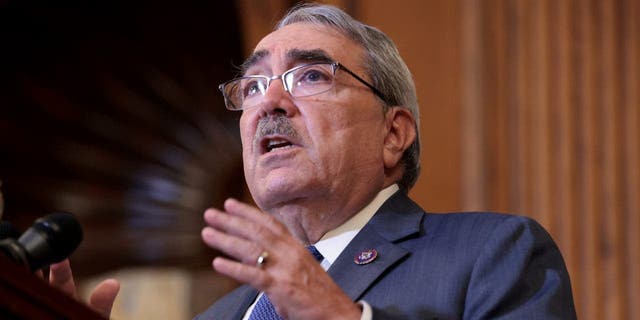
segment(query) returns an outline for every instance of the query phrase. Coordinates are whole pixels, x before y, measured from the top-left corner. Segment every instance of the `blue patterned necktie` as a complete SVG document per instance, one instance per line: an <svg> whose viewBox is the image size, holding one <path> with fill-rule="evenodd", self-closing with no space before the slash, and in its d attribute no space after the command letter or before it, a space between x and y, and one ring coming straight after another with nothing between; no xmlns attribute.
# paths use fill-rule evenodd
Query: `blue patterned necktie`
<svg viewBox="0 0 640 320"><path fill-rule="evenodd" d="M284 320L276 312L274 307L265 293L264 293L255 305L253 310L250 316L249 315L249 320ZM313 246L306 247L318 262L322 261L324 258L318 250Z"/></svg>
<svg viewBox="0 0 640 320"><path fill-rule="evenodd" d="M277 314L273 305L270 301L266 294L263 294L256 304L248 320L280 320L284 319Z"/></svg>
<svg viewBox="0 0 640 320"><path fill-rule="evenodd" d="M324 258L320 252L316 249L316 247L311 245L306 247L309 252L313 255L316 260L320 263Z"/></svg>

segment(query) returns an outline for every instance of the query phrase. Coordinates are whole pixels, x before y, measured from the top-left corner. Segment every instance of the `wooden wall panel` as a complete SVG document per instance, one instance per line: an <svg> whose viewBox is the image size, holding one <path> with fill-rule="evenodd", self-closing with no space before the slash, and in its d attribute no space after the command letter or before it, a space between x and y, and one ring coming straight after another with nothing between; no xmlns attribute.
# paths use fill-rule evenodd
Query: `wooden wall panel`
<svg viewBox="0 0 640 320"><path fill-rule="evenodd" d="M629 319L640 313L640 270L640 154L640 0L406 0L399 1L369 0L332 1L360 19L379 28L392 37L413 73L421 106L422 176L410 194L425 208L432 211L493 210L527 215L536 219L548 229L561 248L571 274L577 311L580 319ZM281 0L269 4L275 13L292 2Z"/></svg>
<svg viewBox="0 0 640 320"><path fill-rule="evenodd" d="M637 2L609 1L485 1L478 15L487 16L486 12L498 13L482 21L481 29L502 20L508 21L505 49L508 53L502 63L507 66L508 91L501 90L502 85L494 83L495 75L488 71L482 78L483 95L505 94L511 137L505 147L512 158L502 161L510 167L512 176L504 182L510 194L507 211L526 214L538 219L554 236L562 248L574 281L574 290L579 313L585 319L625 319L636 312L638 292L637 281L637 272L633 266L637 265L637 239L632 240L638 229L637 190L634 186L638 183L637 166L637 77ZM485 117L476 120L483 121L486 135L495 136L500 125ZM482 55L496 56L500 53L489 47L481 46ZM502 205L488 200L487 209L503 209ZM488 163L485 157L485 170L495 170L496 166ZM500 19L500 13L508 15Z"/></svg>
<svg viewBox="0 0 640 320"><path fill-rule="evenodd" d="M361 0L358 12L363 20L379 27L397 41L416 79L422 111L422 140L428 142L422 153L423 175L411 194L426 208L435 211L468 209L505 211L532 216L546 227L561 247L571 274L578 313L581 319L628 319L639 313L640 279L640 172L640 104L640 51L639 0L571 0L517 1L513 0L405 1L394 3ZM458 38L445 40L431 35L459 30ZM443 147L456 143L458 151L452 153ZM446 57L436 54L448 50L459 51ZM439 93L456 95L451 98L432 92L435 84ZM441 164L454 158L455 167ZM453 142L445 136L460 138ZM445 73L441 70L452 70L456 73Z"/></svg>

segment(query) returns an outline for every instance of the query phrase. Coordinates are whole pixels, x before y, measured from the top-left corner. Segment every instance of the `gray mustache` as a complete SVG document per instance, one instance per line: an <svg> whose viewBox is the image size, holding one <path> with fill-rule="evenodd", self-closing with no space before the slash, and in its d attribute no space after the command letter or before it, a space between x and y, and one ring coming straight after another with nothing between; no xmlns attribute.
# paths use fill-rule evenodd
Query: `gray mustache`
<svg viewBox="0 0 640 320"><path fill-rule="evenodd" d="M283 115L270 115L266 117L259 119L256 132L254 139L254 143L260 141L261 138L268 135L280 135L288 137L297 137L298 135L297 131L293 126L290 119Z"/></svg>

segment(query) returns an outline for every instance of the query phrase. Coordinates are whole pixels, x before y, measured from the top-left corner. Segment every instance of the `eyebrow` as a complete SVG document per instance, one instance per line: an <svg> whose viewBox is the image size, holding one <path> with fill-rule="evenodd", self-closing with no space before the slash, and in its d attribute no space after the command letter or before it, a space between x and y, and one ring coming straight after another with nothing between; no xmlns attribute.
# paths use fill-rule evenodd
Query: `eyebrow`
<svg viewBox="0 0 640 320"><path fill-rule="evenodd" d="M287 61L294 62L305 62L309 63L318 62L325 62L329 63L334 61L327 52L321 49L304 50L302 49L292 49L286 53ZM244 61L240 67L241 74L245 74L247 70L257 64L266 57L270 55L270 52L263 50L259 50L254 52L251 56Z"/></svg>
<svg viewBox="0 0 640 320"><path fill-rule="evenodd" d="M241 74L244 74L250 68L255 65L262 60L267 56L271 54L266 50L259 50L254 52L240 65L240 70Z"/></svg>
<svg viewBox="0 0 640 320"><path fill-rule="evenodd" d="M331 58L327 52L321 49L304 50L298 49L292 49L287 53L287 57L290 61L299 62L333 62L333 58Z"/></svg>

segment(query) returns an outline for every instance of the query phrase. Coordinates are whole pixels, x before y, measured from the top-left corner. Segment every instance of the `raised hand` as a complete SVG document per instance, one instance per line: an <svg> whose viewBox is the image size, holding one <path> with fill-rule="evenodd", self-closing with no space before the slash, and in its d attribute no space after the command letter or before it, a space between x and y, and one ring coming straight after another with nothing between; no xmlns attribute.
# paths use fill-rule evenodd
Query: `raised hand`
<svg viewBox="0 0 640 320"><path fill-rule="evenodd" d="M287 319L359 319L361 311L358 305L348 297L322 268L304 246L288 232L287 228L278 220L254 207L229 198L224 205L224 210L210 209L205 212L204 217L208 225L202 232L203 241L208 245L225 253L228 257L217 257L212 261L215 270L238 281L248 284L261 291L265 292L275 307L278 314ZM266 252L266 259L258 264L258 258Z"/></svg>

